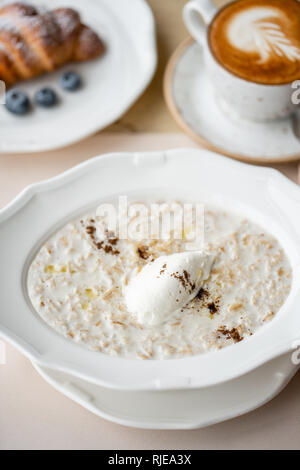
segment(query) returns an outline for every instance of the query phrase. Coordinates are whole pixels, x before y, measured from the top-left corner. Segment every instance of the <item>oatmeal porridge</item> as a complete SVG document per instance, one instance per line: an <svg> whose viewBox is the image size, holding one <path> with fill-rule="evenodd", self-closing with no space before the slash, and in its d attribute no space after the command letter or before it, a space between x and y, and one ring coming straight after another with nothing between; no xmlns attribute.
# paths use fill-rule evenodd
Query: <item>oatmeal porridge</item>
<svg viewBox="0 0 300 470"><path fill-rule="evenodd" d="M180 358L219 349L246 339L274 317L285 301L290 291L292 278L291 267L278 241L252 221L214 207L205 209L205 229L204 246L196 241L193 254L182 256L186 249L185 233L182 238L133 240L121 239L107 229L105 220L95 210L65 226L49 239L37 254L29 269L28 276L28 293L34 308L47 324L66 337L92 350L126 358L155 359ZM165 291L169 297L166 303Z"/></svg>

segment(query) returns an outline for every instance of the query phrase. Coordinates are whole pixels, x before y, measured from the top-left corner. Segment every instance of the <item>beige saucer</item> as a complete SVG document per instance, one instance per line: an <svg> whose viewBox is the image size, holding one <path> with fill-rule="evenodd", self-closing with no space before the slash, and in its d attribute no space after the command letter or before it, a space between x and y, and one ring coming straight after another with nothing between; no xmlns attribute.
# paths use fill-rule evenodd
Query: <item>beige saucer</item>
<svg viewBox="0 0 300 470"><path fill-rule="evenodd" d="M189 37L180 44L170 59L165 72L164 81L164 96L170 112L180 127L201 146L233 158L248 162L271 163L288 162L300 159L300 141L293 131L295 123L292 118L267 123L251 122L232 114L226 113L218 107L210 85L203 60L202 48Z"/></svg>

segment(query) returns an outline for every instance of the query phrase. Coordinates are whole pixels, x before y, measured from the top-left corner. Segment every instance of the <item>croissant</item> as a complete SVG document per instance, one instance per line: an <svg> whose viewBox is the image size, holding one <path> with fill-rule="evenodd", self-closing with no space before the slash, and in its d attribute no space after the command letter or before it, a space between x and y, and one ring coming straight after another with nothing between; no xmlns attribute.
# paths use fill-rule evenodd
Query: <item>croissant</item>
<svg viewBox="0 0 300 470"><path fill-rule="evenodd" d="M31 79L44 73L53 71L66 63L80 61L84 61L98 57L104 52L104 45L100 38L92 29L81 23L80 15L74 10L70 8L60 8L50 11L39 11L34 7L24 3L17 2L0 8L0 79L4 81L8 87L22 80Z"/></svg>

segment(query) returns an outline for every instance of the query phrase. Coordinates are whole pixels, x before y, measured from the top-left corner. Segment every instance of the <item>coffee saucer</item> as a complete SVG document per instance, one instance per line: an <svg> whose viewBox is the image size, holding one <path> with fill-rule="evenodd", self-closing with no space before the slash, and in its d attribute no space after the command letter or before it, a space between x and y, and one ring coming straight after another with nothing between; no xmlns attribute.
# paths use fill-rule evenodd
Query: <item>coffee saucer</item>
<svg viewBox="0 0 300 470"><path fill-rule="evenodd" d="M296 137L299 132L294 132L295 126L295 119L289 118L267 123L248 121L226 109L216 101L213 90L209 82L206 68L204 64L202 48L191 38L187 38L175 51L166 68L164 80L164 93L166 102L170 112L183 131L189 135L202 146L230 157L249 162L256 162L271 163L286 162L300 159L300 139Z"/></svg>
<svg viewBox="0 0 300 470"><path fill-rule="evenodd" d="M293 365L290 353L272 360L268 363L245 375L217 386L191 390L139 392L127 392L110 389L93 384L68 374L43 367L33 364L39 374L55 389L96 415L109 421L131 427L147 429L184 430L201 428L237 417L249 412L265 404L281 392L298 370L299 366Z"/></svg>

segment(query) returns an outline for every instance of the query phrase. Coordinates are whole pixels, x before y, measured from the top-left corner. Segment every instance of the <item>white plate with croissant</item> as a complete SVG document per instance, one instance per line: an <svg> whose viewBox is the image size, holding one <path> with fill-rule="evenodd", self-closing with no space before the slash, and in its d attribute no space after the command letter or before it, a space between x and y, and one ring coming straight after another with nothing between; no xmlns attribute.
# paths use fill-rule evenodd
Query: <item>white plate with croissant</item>
<svg viewBox="0 0 300 470"><path fill-rule="evenodd" d="M8 111L5 105L0 105L0 153L35 152L51 150L73 144L111 124L124 114L144 90L152 78L157 63L155 36L155 26L152 13L145 0L33 0L15 3L0 0L0 80L4 81L8 90L21 90L30 100L30 111L21 116ZM37 91L50 87L57 97L57 104L51 108L36 105L35 98ZM66 72L74 72L80 78L82 86L75 92L68 91L62 87L61 79Z"/></svg>

